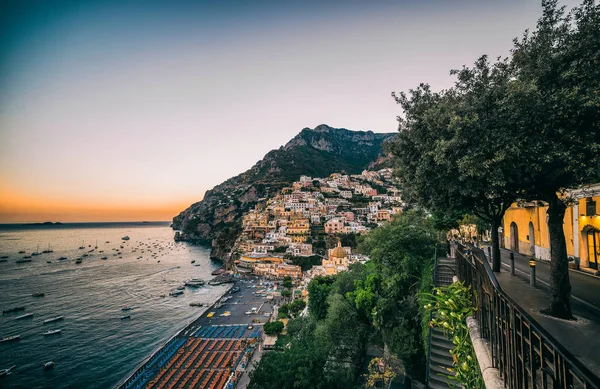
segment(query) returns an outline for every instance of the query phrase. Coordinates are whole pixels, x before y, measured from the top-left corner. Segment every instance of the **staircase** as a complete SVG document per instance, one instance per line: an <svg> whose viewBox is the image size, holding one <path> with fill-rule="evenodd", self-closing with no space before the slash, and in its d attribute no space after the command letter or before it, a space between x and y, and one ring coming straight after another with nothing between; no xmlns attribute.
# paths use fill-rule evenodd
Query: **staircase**
<svg viewBox="0 0 600 389"><path fill-rule="evenodd" d="M446 368L452 368L453 359L449 351L454 347L452 343L444 334L440 329L432 328L430 334L429 371L429 376L428 387L434 389L446 389L457 385L456 381L451 380L447 377L450 373ZM437 258L435 286L437 287L450 285L452 282L452 278L455 274L456 270L455 260L452 258Z"/></svg>

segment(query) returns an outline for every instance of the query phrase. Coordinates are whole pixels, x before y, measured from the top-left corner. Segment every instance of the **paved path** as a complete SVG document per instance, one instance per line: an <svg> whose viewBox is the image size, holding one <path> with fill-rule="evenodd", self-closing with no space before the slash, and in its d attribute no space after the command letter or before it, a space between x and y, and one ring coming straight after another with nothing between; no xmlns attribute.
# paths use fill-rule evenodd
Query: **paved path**
<svg viewBox="0 0 600 389"><path fill-rule="evenodd" d="M539 309L547 307L550 296L545 289L530 287L528 281L520 277L510 275L509 270L503 270L499 273L494 273L502 289L506 293L538 323L556 339L572 354L597 375L600 374L600 321L598 316L581 304L573 303L573 314L581 320L574 322L552 318L539 313Z"/></svg>
<svg viewBox="0 0 600 389"><path fill-rule="evenodd" d="M576 270L570 270L569 275L572 288L572 304L574 308L577 304L580 308L588 311L600 320L600 277L592 276ZM547 261L536 260L536 274L537 284L541 289L549 290L550 284L550 263ZM530 271L529 262L530 257L515 253L515 261L516 275L529 281L529 275ZM501 249L501 256L503 269L510 270L510 250ZM485 254L489 253L486 247Z"/></svg>

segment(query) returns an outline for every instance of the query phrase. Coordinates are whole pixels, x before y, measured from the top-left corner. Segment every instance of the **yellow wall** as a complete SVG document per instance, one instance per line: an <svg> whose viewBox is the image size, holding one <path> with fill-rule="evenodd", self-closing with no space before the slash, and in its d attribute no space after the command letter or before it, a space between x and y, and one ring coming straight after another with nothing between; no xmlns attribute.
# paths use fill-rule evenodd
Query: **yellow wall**
<svg viewBox="0 0 600 389"><path fill-rule="evenodd" d="M527 255L535 254L536 258L550 259L548 224L547 226L547 206L530 206L518 207L514 204L505 213L503 226L504 246L509 249L514 249L511 227L513 222L517 225L518 235L518 252ZM587 240L587 229L593 227L600 231L600 216L581 216L586 214L586 199L577 200L579 214L574 216L575 206L570 204L565 213L563 228L565 235L568 256L580 258L582 266L587 266L588 257ZM535 253L531 253L531 245L529 223L533 224L535 247ZM591 198L596 201L596 214L599 214L600 202L600 195ZM573 230L577 221L577 231ZM578 247L576 251L575 243Z"/></svg>

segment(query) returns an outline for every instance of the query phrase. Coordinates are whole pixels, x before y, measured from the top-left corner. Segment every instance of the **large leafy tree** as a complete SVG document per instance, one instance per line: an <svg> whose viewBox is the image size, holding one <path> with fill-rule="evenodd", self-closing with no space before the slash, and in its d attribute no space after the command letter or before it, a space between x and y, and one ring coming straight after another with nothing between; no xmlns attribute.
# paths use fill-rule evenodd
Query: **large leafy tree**
<svg viewBox="0 0 600 389"><path fill-rule="evenodd" d="M506 120L507 112L504 101L511 77L508 60L500 60L491 65L486 56L481 56L472 67L451 71L457 78L454 88L434 93L428 85L423 84L407 93L394 94L395 99L401 106L405 115L399 119L399 134L390 149L398 161L397 172L411 199L439 215L462 213L473 213L491 225L494 271L500 271L500 256L498 232L504 212L516 198L518 188L515 184L518 174L510 150L506 145L511 141L510 129Z"/></svg>
<svg viewBox="0 0 600 389"><path fill-rule="evenodd" d="M543 0L543 15L538 22L537 29L532 33L526 32L521 39L516 39L511 64L514 78L507 96L507 103L511 116L508 120L516 134L514 140L518 153L515 157L520 160L523 188L526 192L525 197L532 200L542 200L548 204L548 223L551 247L551 303L547 312L563 318L571 318L570 291L567 250L563 227L563 220L569 199L567 189L598 180L600 169L600 6L589 0L569 13L554 0Z"/></svg>

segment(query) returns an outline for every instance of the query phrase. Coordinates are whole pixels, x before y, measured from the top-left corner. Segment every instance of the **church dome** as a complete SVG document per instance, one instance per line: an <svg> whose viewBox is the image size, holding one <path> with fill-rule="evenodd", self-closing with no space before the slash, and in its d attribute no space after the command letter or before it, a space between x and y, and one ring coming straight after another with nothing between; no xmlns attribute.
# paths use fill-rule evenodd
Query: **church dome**
<svg viewBox="0 0 600 389"><path fill-rule="evenodd" d="M346 258L347 256L347 254L345 250L341 247L341 243L339 241L337 247L332 250L331 255L332 257L337 258Z"/></svg>

